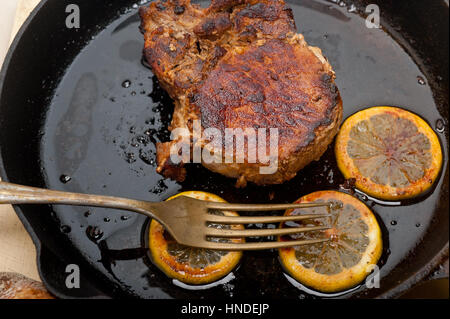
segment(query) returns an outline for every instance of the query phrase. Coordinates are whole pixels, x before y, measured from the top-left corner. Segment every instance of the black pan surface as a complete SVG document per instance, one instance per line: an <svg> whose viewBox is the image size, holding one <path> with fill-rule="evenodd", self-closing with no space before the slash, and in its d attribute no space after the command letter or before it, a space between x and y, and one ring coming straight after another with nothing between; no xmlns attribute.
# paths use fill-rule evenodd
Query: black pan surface
<svg viewBox="0 0 450 319"><path fill-rule="evenodd" d="M420 4L413 8L406 5L407 1L387 1L380 3L383 29L365 28L364 3L355 1L356 13L350 3L344 7L329 1L302 0L289 2L294 11L298 29L310 44L321 47L333 66L344 104L344 118L368 106L387 105L403 107L423 117L434 128L441 140L445 159L442 173L433 190L421 198L404 202L384 202L372 199L359 192L353 193L375 211L383 231L385 248L380 263L381 285L380 289L368 289L362 286L337 295L321 295L294 282L282 271L276 251L246 252L238 268L220 282L209 286L187 286L172 281L153 265L147 253L147 227L150 221L141 215L108 209L59 206L21 206L16 209L38 247L38 263L42 278L52 292L63 297L217 298L230 297L303 298L330 297L371 297L396 295L429 273L448 247L448 6L437 1L423 9ZM184 190L203 190L217 194L231 202L291 202L310 192L329 189L353 192L342 187L345 181L336 166L332 145L320 161L311 164L286 184L267 187L250 186L244 189L236 189L233 181L195 165L188 166L188 176L184 184L166 180L155 172L155 142L169 140L168 126L173 108L172 102L142 60L143 37L139 31L138 5L130 1L79 1L82 17L81 29L64 28L66 4L78 1L48 1L43 3L15 42L2 71L0 105L2 178L12 182L61 190L118 196L154 201L160 201ZM66 264L80 265L82 280L82 289L67 289L64 284ZM434 18L433 25L419 28L406 21L420 12L416 19ZM424 34L429 27L435 32Z"/></svg>

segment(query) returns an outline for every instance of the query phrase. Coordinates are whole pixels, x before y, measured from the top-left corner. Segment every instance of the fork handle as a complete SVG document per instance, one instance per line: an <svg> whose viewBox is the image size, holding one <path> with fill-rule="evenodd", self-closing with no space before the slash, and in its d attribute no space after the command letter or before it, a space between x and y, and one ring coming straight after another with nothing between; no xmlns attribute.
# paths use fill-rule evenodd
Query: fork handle
<svg viewBox="0 0 450 319"><path fill-rule="evenodd" d="M88 206L110 208L132 211L144 214L153 218L150 212L142 208L142 202L135 200L109 196L84 194L78 193L58 191L20 185L4 182L0 182L0 204L57 204L83 206Z"/></svg>

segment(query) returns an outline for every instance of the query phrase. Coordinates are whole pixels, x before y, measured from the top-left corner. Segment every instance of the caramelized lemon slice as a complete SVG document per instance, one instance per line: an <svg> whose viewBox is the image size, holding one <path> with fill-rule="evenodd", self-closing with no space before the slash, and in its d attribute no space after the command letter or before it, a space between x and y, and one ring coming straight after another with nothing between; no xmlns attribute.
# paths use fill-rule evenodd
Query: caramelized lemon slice
<svg viewBox="0 0 450 319"><path fill-rule="evenodd" d="M437 136L427 123L419 117L403 109L392 107L373 107L356 113L345 121L336 139L335 151L338 166L346 179L354 178L356 187L366 193L377 198L389 200L397 200L415 197L430 188L438 176L442 163L442 153L440 144Z"/></svg>
<svg viewBox="0 0 450 319"><path fill-rule="evenodd" d="M242 256L242 252L210 250L189 247L178 244L170 235L158 221L152 219L149 234L149 244L152 260L166 275L172 278L177 279L185 283L198 285L210 283L218 280L225 276L235 268ZM221 198L213 194L199 191L191 191L178 194L168 199L169 200L173 199L179 196L186 196L204 200L220 202L226 202ZM213 227L228 227L231 229L243 229L243 225L210 225ZM215 212L218 214L237 216L236 212ZM229 241L240 243L243 239L229 239Z"/></svg>
<svg viewBox="0 0 450 319"><path fill-rule="evenodd" d="M296 203L304 203L326 201L335 203L334 208L330 211L331 217L314 220L306 220L299 223L284 223L280 227L318 226L326 225L331 228L324 231L305 232L300 234L280 237L279 240L306 239L314 239L329 238L329 242L280 249L279 254L281 262L286 271L298 281L307 286L322 292L336 292L351 288L363 281L377 263L382 253L382 240L381 231L374 215L366 205L357 199L350 195L334 191L319 191L300 198ZM305 209L287 210L285 215L302 214L327 213L327 208L320 207Z"/></svg>

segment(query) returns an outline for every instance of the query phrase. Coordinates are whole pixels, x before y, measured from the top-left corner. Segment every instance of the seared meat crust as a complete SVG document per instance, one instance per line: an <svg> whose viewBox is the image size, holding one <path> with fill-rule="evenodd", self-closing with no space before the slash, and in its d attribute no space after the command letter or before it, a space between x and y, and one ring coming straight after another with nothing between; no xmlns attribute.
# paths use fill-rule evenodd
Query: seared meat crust
<svg viewBox="0 0 450 319"><path fill-rule="evenodd" d="M278 169L274 174L264 175L259 172L262 162L249 163L246 157L244 163L202 163L211 170L238 179L238 185L243 186L249 181L259 184L270 184L281 183L294 177L298 171L312 161L319 159L336 134L342 118L342 102L334 80L334 72L319 48L308 46L301 34L296 34L296 28L291 9L281 0L213 0L209 8L204 9L185 0L160 0L140 9L142 28L145 35L145 56L162 85L175 101L175 111L170 130L181 127L192 129L193 120L200 119L203 128L217 128L223 133L226 128L279 128ZM185 173L180 166L174 168L169 159L170 142L158 146L158 171L181 181Z"/></svg>

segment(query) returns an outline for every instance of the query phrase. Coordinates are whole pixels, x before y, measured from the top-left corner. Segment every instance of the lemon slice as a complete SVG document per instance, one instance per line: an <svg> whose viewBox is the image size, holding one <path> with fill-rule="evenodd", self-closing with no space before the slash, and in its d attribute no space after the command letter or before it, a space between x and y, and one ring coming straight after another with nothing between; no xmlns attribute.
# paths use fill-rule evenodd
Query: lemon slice
<svg viewBox="0 0 450 319"><path fill-rule="evenodd" d="M292 223L292 222L281 224L280 227L289 227L318 226L325 225L331 228L324 231L315 231L280 237L279 240L288 240L317 239L328 238L329 242L280 249L279 254L282 265L291 276L304 285L322 292L336 292L352 288L364 280L373 269L373 265L377 264L382 252L382 238L380 228L374 215L366 205L357 199L350 195L334 191L319 191L300 198L296 203L325 202L333 202L335 207L330 211L331 217L323 218ZM286 211L285 215L300 214L326 213L328 208L322 207L314 208L290 210Z"/></svg>
<svg viewBox="0 0 450 319"><path fill-rule="evenodd" d="M427 123L415 114L396 107L373 107L356 113L345 121L336 139L335 152L339 169L347 179L354 178L356 187L367 194L377 198L388 200L400 200L414 197L424 192L430 188L438 176L442 163L442 152L438 137Z"/></svg>
<svg viewBox="0 0 450 319"><path fill-rule="evenodd" d="M225 276L233 270L239 262L243 252L212 250L188 247L178 244L170 235L158 221L152 219L149 234L149 246L153 263L168 276L188 284L200 285L210 283L218 280ZM199 191L190 191L178 194L168 199L171 200L179 196L186 196L204 200L220 202L226 202L217 195ZM220 227L229 227L229 229L243 229L243 225L220 225ZM216 212L214 213L234 216L238 216L236 212ZM237 239L227 239L227 241L239 243L244 241L238 237Z"/></svg>

